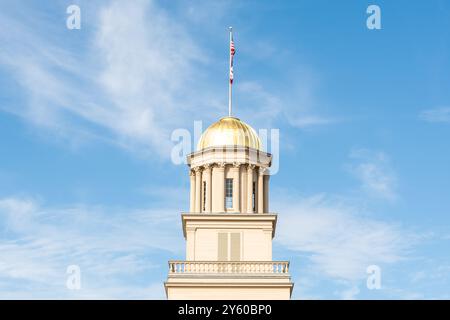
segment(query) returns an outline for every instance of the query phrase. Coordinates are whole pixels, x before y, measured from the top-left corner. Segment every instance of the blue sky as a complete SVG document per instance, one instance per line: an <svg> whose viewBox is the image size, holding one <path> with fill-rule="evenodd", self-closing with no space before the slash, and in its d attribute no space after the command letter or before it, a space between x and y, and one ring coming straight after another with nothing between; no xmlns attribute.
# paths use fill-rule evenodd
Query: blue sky
<svg viewBox="0 0 450 320"><path fill-rule="evenodd" d="M282 4L266 1L96 1L53 1L46 3L1 0L0 7L0 298L164 298L163 283L167 273L167 260L185 258L179 213L188 209L188 172L186 166L171 162L172 132L180 127L193 133L194 121L201 120L204 128L227 112L228 25L233 25L236 49L234 98L235 114L257 129L280 129L280 169L271 179L271 210L280 214L274 246L274 259L290 259L295 299L419 299L450 298L450 165L450 5L445 1L289 1ZM73 3L81 8L81 30L66 29L66 8ZM66 267L74 264L81 267L81 290L66 289ZM368 30L366 9L371 3L380 6L382 30ZM381 267L381 290L369 290L366 285L368 265Z"/></svg>

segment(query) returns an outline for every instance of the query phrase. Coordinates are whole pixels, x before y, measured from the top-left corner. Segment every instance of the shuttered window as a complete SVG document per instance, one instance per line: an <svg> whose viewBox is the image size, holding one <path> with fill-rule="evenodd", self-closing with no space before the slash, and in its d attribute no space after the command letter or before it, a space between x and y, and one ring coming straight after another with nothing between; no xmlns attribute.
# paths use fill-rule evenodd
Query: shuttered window
<svg viewBox="0 0 450 320"><path fill-rule="evenodd" d="M221 261L227 261L228 259L228 233L219 233L218 236L218 260Z"/></svg>
<svg viewBox="0 0 450 320"><path fill-rule="evenodd" d="M239 261L240 259L240 233L230 233L230 260L233 261Z"/></svg>
<svg viewBox="0 0 450 320"><path fill-rule="evenodd" d="M220 232L218 235L218 261L241 261L241 233L235 233Z"/></svg>

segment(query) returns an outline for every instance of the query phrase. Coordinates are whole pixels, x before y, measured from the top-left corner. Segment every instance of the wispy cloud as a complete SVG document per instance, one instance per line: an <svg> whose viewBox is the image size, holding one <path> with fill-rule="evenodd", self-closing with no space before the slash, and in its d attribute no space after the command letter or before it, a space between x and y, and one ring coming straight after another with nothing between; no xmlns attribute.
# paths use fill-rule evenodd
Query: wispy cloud
<svg viewBox="0 0 450 320"><path fill-rule="evenodd" d="M360 292L360 290L357 286L353 286L346 290L341 291L343 292L338 293L344 301L345 300L351 300L355 299Z"/></svg>
<svg viewBox="0 0 450 320"><path fill-rule="evenodd" d="M358 295L367 278L366 268L371 265L385 266L395 264L408 258L411 248L417 240L412 233L402 228L397 224L369 217L367 212L362 207L347 199L320 194L307 197L287 192L277 197L272 206L280 215L276 241L288 249L298 253L301 258L302 262L297 265L293 264L291 270L296 273L295 268L302 268L299 274L302 278L315 282L317 287L325 279L329 279L342 289L335 292L338 297L347 299L354 298ZM314 285L310 283L308 288L313 291ZM307 291L301 295L308 295Z"/></svg>
<svg viewBox="0 0 450 320"><path fill-rule="evenodd" d="M166 256L180 254L183 250L179 219L175 209L126 209L79 205L60 207L47 207L32 199L11 197L0 199L0 249L2 253L0 263L0 280L2 287L0 294L3 298L19 297L24 298L146 298L154 297L164 298L161 272L165 273ZM66 289L66 267L73 264L80 266L82 277L82 289L74 291ZM26 288L33 288L28 293ZM133 280L139 278L138 282Z"/></svg>
<svg viewBox="0 0 450 320"><path fill-rule="evenodd" d="M194 39L186 30L193 17L208 12L201 4L179 5L179 10L166 10L153 1L138 0L133 2L113 1L100 4L82 4L82 12L88 12L92 19L83 19L81 30L66 30L64 24L56 25L60 20L40 20L38 24L33 20L34 14L23 14L16 18L17 12L25 12L32 9L21 3L15 11L1 13L0 38L3 44L0 53L0 63L7 76L22 90L21 101L1 106L1 110L16 114L39 128L44 128L58 136L77 144L95 139L112 143L141 154L169 159L172 145L170 134L174 128L186 127L196 119L211 120L226 112L226 98L221 81L217 81L216 66L222 64L210 49L200 47L204 37L212 37L206 30ZM336 120L319 115L316 109L317 102L311 94L309 79L295 79L297 90L266 90L260 81L243 81L236 86L237 92L242 92L239 114L258 127L264 128L270 127L282 117L293 127L307 128L329 124ZM216 5L221 9L218 17L224 15L229 6L227 1ZM223 28L219 21L212 20L207 24L214 28ZM39 12L39 7L33 8Z"/></svg>
<svg viewBox="0 0 450 320"><path fill-rule="evenodd" d="M321 114L321 110L318 106L318 100L313 93L313 84L309 83L304 79L292 79L294 88L289 92L282 92L278 89L267 87L256 81L247 81L240 83L237 87L237 91L241 95L240 100L242 106L237 107L239 114L245 119L251 119L259 125L263 127L269 127L274 125L278 120L282 119L286 121L290 126L301 129L309 129L334 124L340 122L340 119Z"/></svg>
<svg viewBox="0 0 450 320"><path fill-rule="evenodd" d="M441 107L439 108L429 109L425 110L420 113L420 119L421 119L428 122L450 123L450 107Z"/></svg>
<svg viewBox="0 0 450 320"><path fill-rule="evenodd" d="M34 124L51 130L67 138L80 137L84 134L73 135L72 131L85 132L85 136L97 136L127 148L150 154L156 154L168 158L170 154L170 132L188 118L201 113L208 101L208 94L194 95L193 91L201 92L189 80L194 76L194 65L196 75L199 79L202 73L201 66L208 58L205 52L200 52L190 37L178 23L152 2L138 1L131 3L114 1L104 6L89 8L97 12L97 24L90 26L90 32L65 30L61 27L58 37L44 38L40 33L25 26L28 21L19 22L3 14L0 35L6 49L0 52L0 61L4 69L10 73L24 92L25 102L17 106L3 105L2 109L20 116ZM60 45L77 32L86 43L86 49L72 52Z"/></svg>
<svg viewBox="0 0 450 320"><path fill-rule="evenodd" d="M343 201L322 195L317 195L305 198L292 196L284 200L288 205L278 202L274 205L283 214L280 218L280 224L278 236L278 241L292 249L311 253L310 260L319 270L333 277L345 280L353 280L365 277L367 265L391 263L401 260L404 253L403 249L407 247L407 238L402 230L395 225L369 218L359 209Z"/></svg>
<svg viewBox="0 0 450 320"><path fill-rule="evenodd" d="M318 126L330 124L337 122L337 120L335 119L324 117L312 115L304 114L306 115L300 115L295 119L291 119L291 123L296 127L303 129L309 128L314 126Z"/></svg>
<svg viewBox="0 0 450 320"><path fill-rule="evenodd" d="M391 166L388 156L384 152L371 150L362 148L356 148L351 151L349 156L352 162L347 165L348 170L357 178L361 181L362 187L368 194L372 196L389 200L395 200L397 197L396 187L397 189L397 178L395 173Z"/></svg>

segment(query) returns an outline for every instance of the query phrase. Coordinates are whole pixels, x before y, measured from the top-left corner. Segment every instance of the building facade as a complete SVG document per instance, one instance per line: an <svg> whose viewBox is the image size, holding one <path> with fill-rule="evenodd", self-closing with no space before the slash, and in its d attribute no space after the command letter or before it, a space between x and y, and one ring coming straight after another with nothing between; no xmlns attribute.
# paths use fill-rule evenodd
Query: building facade
<svg viewBox="0 0 450 320"><path fill-rule="evenodd" d="M183 230L183 234L186 240L186 261L169 261L169 272L165 287L167 299L290 299L293 287L289 272L289 261L272 261L272 240L275 235L277 214L269 212L269 171L272 155L263 151L260 140L253 128L237 118L228 115L211 125L202 135L198 143L197 151L187 156L190 169L190 211L181 214Z"/></svg>

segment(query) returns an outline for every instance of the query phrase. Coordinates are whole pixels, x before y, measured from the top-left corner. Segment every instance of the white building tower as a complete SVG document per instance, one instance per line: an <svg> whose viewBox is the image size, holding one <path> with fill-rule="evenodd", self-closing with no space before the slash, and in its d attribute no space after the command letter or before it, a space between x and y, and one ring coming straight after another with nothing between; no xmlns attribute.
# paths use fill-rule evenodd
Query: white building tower
<svg viewBox="0 0 450 320"><path fill-rule="evenodd" d="M203 134L198 143L197 151L187 156L190 169L190 211L181 215L184 236L186 240L186 261L169 261L169 272L165 287L167 299L290 299L293 286L288 270L289 261L272 261L272 240L275 234L277 215L269 212L269 171L272 155L261 150L261 142L254 129L237 118L228 116L211 125Z"/></svg>
<svg viewBox="0 0 450 320"><path fill-rule="evenodd" d="M165 287L167 299L290 299L293 287L290 277L288 261L272 261L272 240L275 234L277 215L269 212L269 169L271 165L272 155L263 151L260 139L253 128L232 115L233 56L236 52L230 27L229 94L229 115L212 124L203 134L198 142L197 151L189 155L187 161L190 168L190 209L188 213L182 213L183 234L186 240L186 261L169 261L169 272Z"/></svg>

